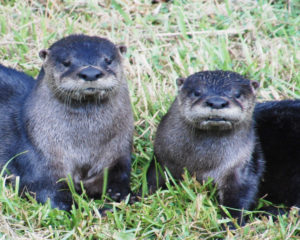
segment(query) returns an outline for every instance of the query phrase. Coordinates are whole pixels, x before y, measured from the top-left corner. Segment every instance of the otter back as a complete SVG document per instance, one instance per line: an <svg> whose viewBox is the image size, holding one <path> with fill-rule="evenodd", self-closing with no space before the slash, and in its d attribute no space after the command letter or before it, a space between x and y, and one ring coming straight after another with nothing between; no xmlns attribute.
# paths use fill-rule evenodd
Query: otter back
<svg viewBox="0 0 300 240"><path fill-rule="evenodd" d="M260 197L265 196L266 199L274 203L281 204L283 203L290 207L293 206L300 208L300 146L300 100L286 100L282 101L276 101L260 103L255 106L255 121L258 134L266 162L266 169L260 187Z"/></svg>

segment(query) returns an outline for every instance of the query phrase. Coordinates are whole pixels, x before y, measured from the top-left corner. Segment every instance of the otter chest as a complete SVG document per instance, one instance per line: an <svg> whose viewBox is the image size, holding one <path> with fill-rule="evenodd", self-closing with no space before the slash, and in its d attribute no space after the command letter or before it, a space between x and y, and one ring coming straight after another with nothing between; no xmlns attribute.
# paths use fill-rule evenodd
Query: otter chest
<svg viewBox="0 0 300 240"><path fill-rule="evenodd" d="M209 177L215 179L216 182L220 182L225 175L226 175L233 169L244 164L251 159L252 152L254 147L252 142L246 139L238 138L234 136L226 139L219 138L213 139L196 141L192 147L189 152L190 153L186 160L190 164L186 164L186 165L190 173L195 173L198 180L200 181L205 180Z"/></svg>
<svg viewBox="0 0 300 240"><path fill-rule="evenodd" d="M62 111L66 109L55 108L53 111L48 111L36 121L31 121L31 129L30 133L32 137L33 142L43 155L50 168L54 169L58 178L64 178L68 175L75 176L81 176L81 178L88 178L98 173L105 167L109 167L114 160L115 151L108 151L110 144L116 136L113 125L114 123L113 116L100 111L89 114L86 113L72 114Z"/></svg>
<svg viewBox="0 0 300 240"><path fill-rule="evenodd" d="M54 152L58 150L60 157L53 157L54 161L59 161L63 163L65 169L68 169L68 172L73 171L77 168L81 168L81 166L86 166L91 165L100 164L104 167L109 164L112 159L107 158L107 149L105 149L106 146L114 137L112 133L106 129L111 129L111 126L104 125L101 121L90 119L80 119L75 121L69 121L67 126L62 126L51 134L50 136L49 143L52 139L53 143ZM102 158L106 155L106 159ZM52 152L50 150L50 155Z"/></svg>

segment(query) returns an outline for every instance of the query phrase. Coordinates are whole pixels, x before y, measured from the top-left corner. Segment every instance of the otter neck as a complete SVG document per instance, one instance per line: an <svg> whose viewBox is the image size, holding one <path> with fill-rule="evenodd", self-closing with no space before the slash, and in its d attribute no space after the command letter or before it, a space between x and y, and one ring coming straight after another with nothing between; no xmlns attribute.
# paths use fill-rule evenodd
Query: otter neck
<svg viewBox="0 0 300 240"><path fill-rule="evenodd" d="M190 171L194 171L198 172L197 176L202 180L206 180L208 176L214 178L216 182L221 183L219 179L222 179L223 173L227 173L231 169L241 166L247 162L250 161L255 144L255 138L254 129L250 123L244 127L223 131L206 131L188 128L187 130L191 137L190 142L186 142L184 145L188 147L192 144L191 151L195 151L190 161L192 162Z"/></svg>
<svg viewBox="0 0 300 240"><path fill-rule="evenodd" d="M202 129L187 121L186 121L184 116L181 116L181 120L179 121L183 122L187 130L192 134L214 137L223 137L221 136L227 137L231 135L247 135L252 132L254 131L253 122L253 120L251 119L238 123L240 124L236 124L230 129L217 129L219 128L211 129Z"/></svg>
<svg viewBox="0 0 300 240"><path fill-rule="evenodd" d="M228 143L232 148L233 146L234 148L233 143L239 144L239 142L243 143L247 142L248 143L253 142L254 136L255 134L253 124L250 120L249 123L240 124L240 125L232 129L228 130L203 130L194 128L189 126L188 128L189 134L194 135L195 139L200 138L202 142L206 142L217 143L220 145L218 146L226 147Z"/></svg>

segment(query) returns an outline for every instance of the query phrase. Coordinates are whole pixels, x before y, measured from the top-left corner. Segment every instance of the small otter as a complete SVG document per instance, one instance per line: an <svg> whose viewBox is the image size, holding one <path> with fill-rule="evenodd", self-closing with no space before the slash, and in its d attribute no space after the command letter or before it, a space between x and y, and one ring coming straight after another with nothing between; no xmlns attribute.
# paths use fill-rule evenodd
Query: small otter
<svg viewBox="0 0 300 240"><path fill-rule="evenodd" d="M264 161L260 150L260 146L256 138L252 118L252 113L254 108L256 91L259 86L258 82L248 80L236 73L228 71L204 71L193 74L186 79L182 78L177 79L177 84L179 88L179 93L168 112L162 119L158 127L154 144L154 156L160 165L168 169L174 178L181 179L184 167L191 173L196 175L197 181L203 181L209 177L213 178L217 186L219 199L221 204L235 209L249 209L255 199L259 182L264 166ZM164 185L164 179L156 170L154 159L150 165L147 175L150 192ZM230 211L233 217L240 217L240 211Z"/></svg>
<svg viewBox="0 0 300 240"><path fill-rule="evenodd" d="M277 204L284 204L287 206L296 206L300 209L300 100L285 100L283 101L275 101L260 103L255 106L254 114L257 131L259 137L266 162L266 168L260 187L260 196L266 196L266 199Z"/></svg>
<svg viewBox="0 0 300 240"><path fill-rule="evenodd" d="M36 199L43 203L50 197L52 207L69 210L72 203L71 193L61 190L67 187L65 183L57 180L71 176L76 190L81 192L81 181L88 195L96 198L101 196L102 192L104 170L108 168L108 191L114 199L118 200L123 198L130 192L129 183L131 164L131 153L133 133L133 118L128 89L122 66L122 55L126 50L126 46L117 46L106 39L94 36L78 35L71 35L56 42L49 49L40 51L40 56L43 60L43 65L36 83L22 91L21 86L8 78L2 80L1 92L6 92L9 87L16 100L10 101L2 98L0 116L0 161L2 166L17 154L24 151L28 151L12 160L8 165L8 169L12 174L20 176L21 189L26 188L30 191L36 193ZM11 111L10 117L6 117L7 111ZM6 132L11 132L8 138ZM21 77L20 81L27 81ZM28 96L24 100L24 94ZM14 110L9 110L12 106Z"/></svg>

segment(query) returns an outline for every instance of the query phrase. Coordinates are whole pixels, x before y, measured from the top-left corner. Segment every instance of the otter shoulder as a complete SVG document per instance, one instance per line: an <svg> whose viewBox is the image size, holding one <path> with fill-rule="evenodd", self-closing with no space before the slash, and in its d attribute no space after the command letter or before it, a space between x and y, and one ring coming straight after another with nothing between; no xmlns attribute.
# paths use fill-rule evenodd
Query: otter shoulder
<svg viewBox="0 0 300 240"><path fill-rule="evenodd" d="M0 64L0 98L1 102L3 101L7 101L12 98L15 97L20 97L24 96L33 88L35 81L33 78L26 74L20 71L18 71L12 68L6 67Z"/></svg>

